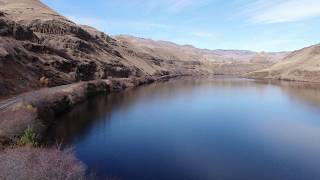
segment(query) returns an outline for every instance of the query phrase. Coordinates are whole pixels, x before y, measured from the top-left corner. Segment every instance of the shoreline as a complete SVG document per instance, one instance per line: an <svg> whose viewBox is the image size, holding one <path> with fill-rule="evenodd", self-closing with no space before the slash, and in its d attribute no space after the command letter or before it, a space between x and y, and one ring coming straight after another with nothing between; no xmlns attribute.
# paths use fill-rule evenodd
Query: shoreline
<svg viewBox="0 0 320 180"><path fill-rule="evenodd" d="M40 136L44 135L45 131L54 123L57 116L89 98L98 94L116 92L148 84L165 81L176 78L188 76L205 76L203 75L168 75L156 77L150 76L138 78L121 78L105 79L80 82L72 84L48 88L27 92L6 98L0 98L0 148L16 143L18 139L28 127L33 127ZM303 81L283 79L267 78L257 78L245 76L225 75L204 75L211 77L236 77L254 80L279 81L303 83L320 84L320 82Z"/></svg>
<svg viewBox="0 0 320 180"><path fill-rule="evenodd" d="M292 79L288 78L280 78L264 77L254 77L242 76L238 76L241 78L255 80L273 81L281 81L285 82L300 83L305 83L316 84L320 84L320 81L303 80Z"/></svg>
<svg viewBox="0 0 320 180"><path fill-rule="evenodd" d="M12 97L8 99L0 99L0 149L2 149L17 142L19 138L28 127L32 128L43 138L46 131L55 121L55 118L59 115L65 112L91 97L99 94L116 92L152 83L166 81L171 79L194 75L168 75L166 76L154 77L150 76L138 78L117 78L82 82L66 85L48 88L41 88L43 89L23 93ZM236 77L254 80L279 81L283 81L290 82L320 84L319 82L289 80L285 80L269 78L255 78L243 76L237 76L223 75L223 77ZM211 77L222 77L219 75L205 75ZM202 75L195 75L198 76L204 76Z"/></svg>
<svg viewBox="0 0 320 180"><path fill-rule="evenodd" d="M117 92L147 84L165 81L179 77L187 76L185 75L166 75L168 76L152 77L153 76L138 78L117 78L105 80L98 80L83 82L67 85L49 88L45 88L30 92L23 93L14 97L0 101L0 149L3 149L13 144L16 144L21 136L27 128L32 127L39 135L41 139L44 139L45 131L55 122L56 117L72 108L89 98L98 94L107 94L113 92Z"/></svg>
<svg viewBox="0 0 320 180"><path fill-rule="evenodd" d="M66 149L62 148L62 144L50 144L46 138L46 133L50 127L57 121L56 117L73 108L77 105L96 95L114 93L148 84L168 81L171 79L189 76L192 75L166 75L168 76L154 77L151 76L139 78L120 78L105 80L97 80L73 84L50 88L46 88L32 92L24 93L3 101L15 100L4 111L0 109L0 159L4 164L3 169L6 174L12 176L21 175L28 166L24 164L30 164L27 160L36 160L42 163L32 164L34 172L33 177L42 177L38 170L40 168L47 168L44 172L45 176L52 173L52 169L56 174L63 176L70 175L76 179L94 179L94 174L87 174L87 168L85 164L76 157L71 147ZM20 138L28 127L32 127L39 136L42 142L39 146L34 146L29 144L25 145L21 144ZM12 170L10 166L5 166L12 163L20 163L22 169ZM68 171L63 167L69 167ZM51 157L50 161L47 157ZM10 158L15 156L15 159ZM2 101L0 101L0 107Z"/></svg>
<svg viewBox="0 0 320 180"><path fill-rule="evenodd" d="M154 83L159 83L174 79L178 79L189 76L192 77L206 77L241 78L251 80L273 81L280 82L282 80L272 79L249 78L237 76L203 75L169 75L171 76L132 78L119 78L104 80L97 80L72 84L50 88L45 88L36 91L24 93L15 97L3 101L13 100L18 100L9 106L4 113L0 110L0 158L6 162L25 163L24 159L30 159L37 157L39 161L43 161L45 167L50 167L60 173L71 173L79 177L78 179L89 179L92 174L86 174L88 168L82 161L77 158L75 153L71 147L65 147L61 144L48 141L46 138L48 128L57 121L56 117L64 113L90 98L99 95L114 93L141 86ZM23 128L27 128L31 125L43 140L43 145L34 147L30 146L22 146L19 142L19 138L24 132ZM64 162L66 166L74 168L65 172L64 168L56 167L51 167L57 162ZM6 172L11 175L19 172L6 167ZM49 162L46 161L46 157L55 157ZM39 164L32 164L34 169L38 168ZM283 81L289 82L306 83L299 81ZM9 123L8 128L4 128L5 123ZM8 133L6 137L2 136L4 132ZM11 159L7 157L18 157L15 159ZM37 177L41 175L35 171ZM10 125L10 120L15 123ZM17 134L9 134L10 131ZM4 121L3 117L8 117ZM17 124L22 127L17 128ZM309 84L317 84L311 82ZM22 120L18 121L20 117Z"/></svg>

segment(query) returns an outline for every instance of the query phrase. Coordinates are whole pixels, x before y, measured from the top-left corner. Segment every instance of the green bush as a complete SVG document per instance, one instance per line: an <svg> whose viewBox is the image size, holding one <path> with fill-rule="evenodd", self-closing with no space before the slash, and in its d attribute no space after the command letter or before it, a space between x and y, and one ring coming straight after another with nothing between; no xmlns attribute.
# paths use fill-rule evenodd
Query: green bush
<svg viewBox="0 0 320 180"><path fill-rule="evenodd" d="M39 137L37 133L35 132L33 128L29 127L24 131L24 133L22 137L21 137L20 141L22 145L27 145L38 146L39 144Z"/></svg>

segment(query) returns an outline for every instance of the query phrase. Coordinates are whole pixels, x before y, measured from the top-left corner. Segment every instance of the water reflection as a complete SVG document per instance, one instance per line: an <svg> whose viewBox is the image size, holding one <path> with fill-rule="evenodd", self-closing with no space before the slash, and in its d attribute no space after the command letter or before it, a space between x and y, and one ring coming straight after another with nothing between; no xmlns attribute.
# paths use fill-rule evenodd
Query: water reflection
<svg viewBox="0 0 320 180"><path fill-rule="evenodd" d="M208 79L188 78L182 78L178 79L175 79L168 82L162 82L144 86L133 89L127 90L123 92L113 93L107 96L101 95L97 97L91 98L87 101L75 107L71 111L60 117L58 121L59 123L50 129L50 136L55 138L60 142L70 142L71 140L80 139L82 135L87 133L98 120L107 123L111 120L112 113L115 111L124 111L138 101L156 101L168 99L177 95L177 93L186 95L198 90L194 88L205 88L209 90L212 88L218 89L241 88L247 88L252 87L257 88L262 97L265 88L267 88L265 81L261 84L256 83L252 80L241 79L237 78L212 78Z"/></svg>
<svg viewBox="0 0 320 180"><path fill-rule="evenodd" d="M162 83L154 84L91 99L77 107L62 117L59 124L52 128L51 132L52 136L75 146L78 157L87 164L90 170L96 172L101 177L112 175L125 179L256 179L277 179L281 180L320 179L320 123L319 119L320 111L320 88L318 84L284 82L276 81L260 81L232 78L210 78L206 79L185 78Z"/></svg>

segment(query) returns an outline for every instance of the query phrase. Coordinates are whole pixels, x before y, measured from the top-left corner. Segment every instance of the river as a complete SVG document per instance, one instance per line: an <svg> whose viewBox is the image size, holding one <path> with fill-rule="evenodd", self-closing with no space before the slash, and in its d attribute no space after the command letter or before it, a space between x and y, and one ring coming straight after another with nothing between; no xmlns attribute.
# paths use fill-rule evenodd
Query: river
<svg viewBox="0 0 320 180"><path fill-rule="evenodd" d="M181 180L288 180L320 180L320 85L303 83L283 82L278 81L270 82L233 78L213 77L203 79L191 78L175 79L168 82L147 85L117 93L95 97L81 104L61 117L59 122L51 131L52 136L68 145L73 147L76 155L88 168L88 172L99 178L114 177L125 180Z"/></svg>

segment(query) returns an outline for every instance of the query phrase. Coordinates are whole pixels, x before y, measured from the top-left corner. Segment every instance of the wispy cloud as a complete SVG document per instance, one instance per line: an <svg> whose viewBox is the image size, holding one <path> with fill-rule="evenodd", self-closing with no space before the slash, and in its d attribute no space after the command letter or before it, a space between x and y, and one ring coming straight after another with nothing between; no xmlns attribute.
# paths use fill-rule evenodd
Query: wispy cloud
<svg viewBox="0 0 320 180"><path fill-rule="evenodd" d="M250 22L257 23L264 23L268 24L275 23L292 22L320 16L320 0L272 0L274 1L266 0L252 0L243 7L243 12L248 18Z"/></svg>

